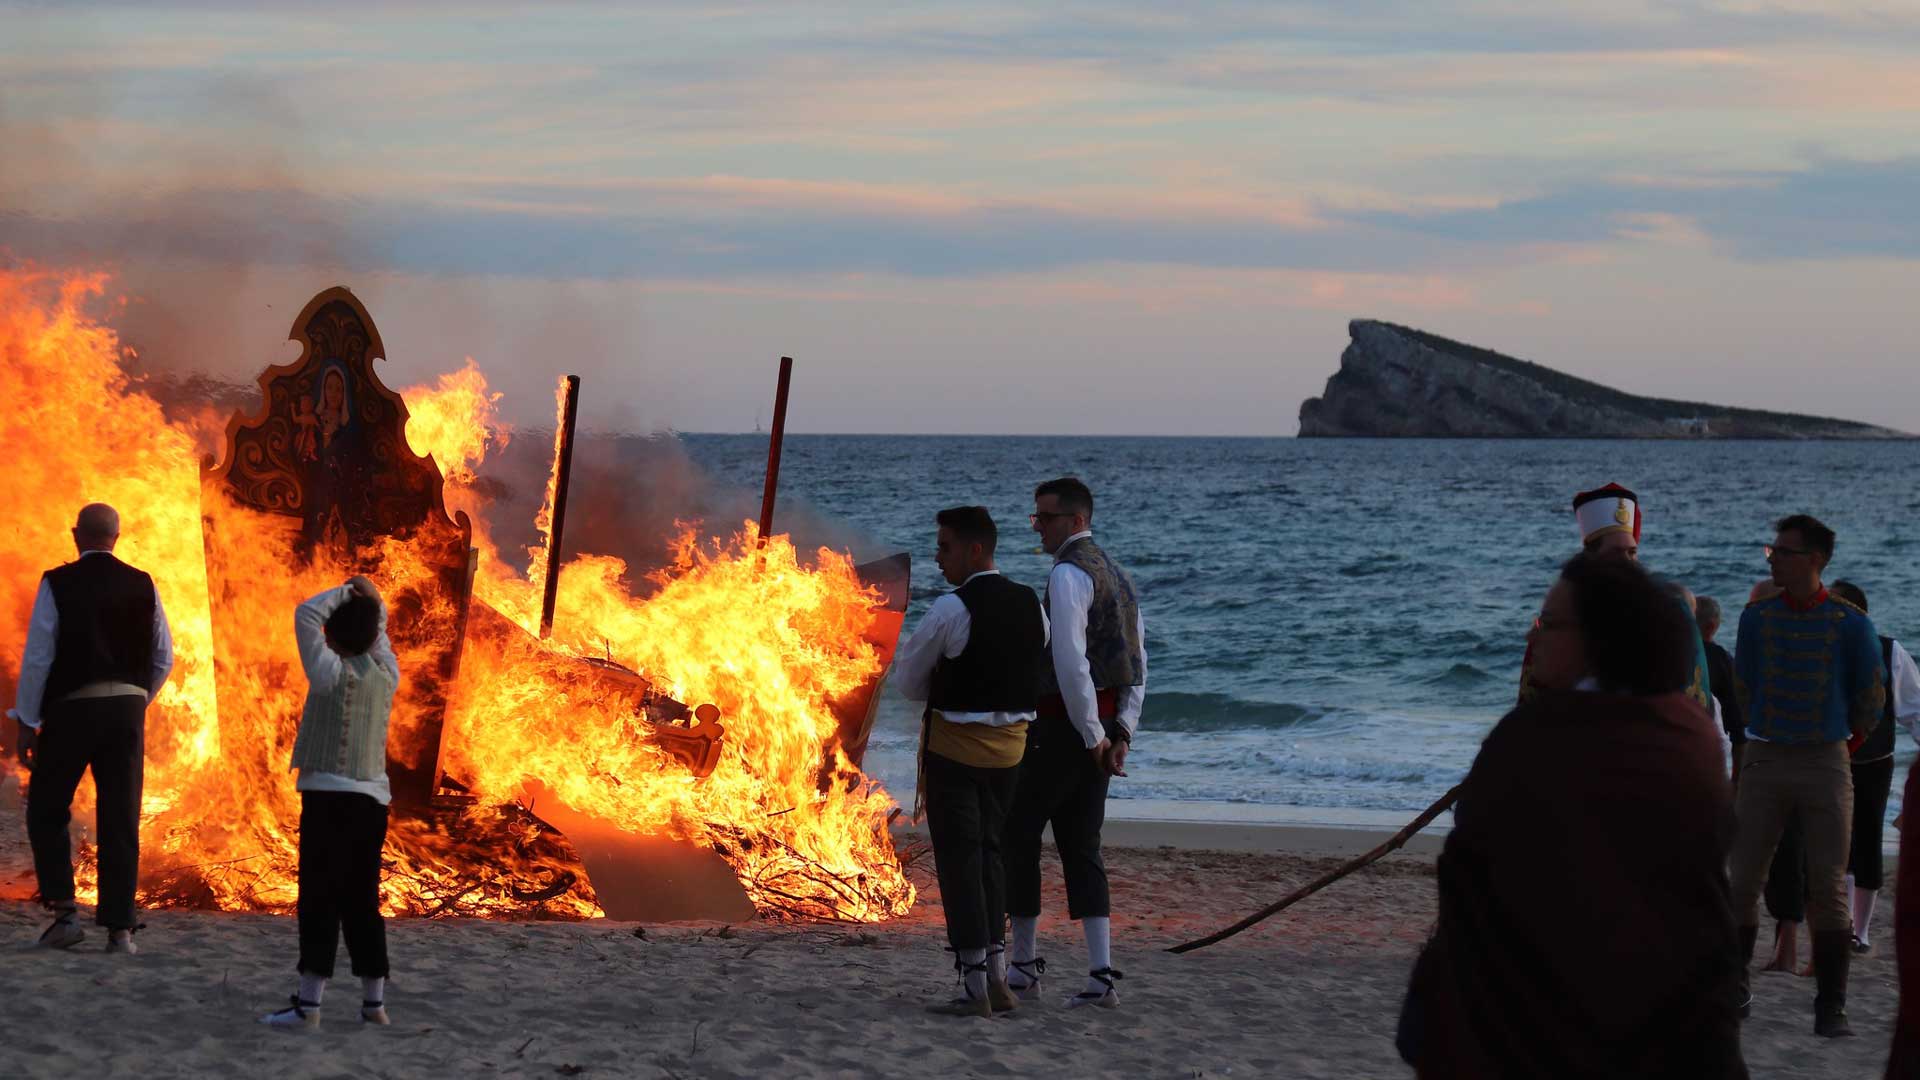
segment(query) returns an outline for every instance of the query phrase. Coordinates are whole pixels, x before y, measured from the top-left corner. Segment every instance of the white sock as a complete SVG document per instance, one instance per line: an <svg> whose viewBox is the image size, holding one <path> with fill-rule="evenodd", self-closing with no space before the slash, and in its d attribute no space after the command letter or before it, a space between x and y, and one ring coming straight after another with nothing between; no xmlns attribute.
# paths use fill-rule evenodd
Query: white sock
<svg viewBox="0 0 1920 1080"><path fill-rule="evenodd" d="M1088 968L1089 972L1111 968L1110 917L1088 917L1082 920L1088 955ZM1086 991L1092 993L1105 993L1108 987L1090 975L1087 982Z"/></svg>
<svg viewBox="0 0 1920 1080"><path fill-rule="evenodd" d="M301 973L299 977L298 997L301 1002L310 1003L314 1007L318 1007L321 1003L327 978L323 976Z"/></svg>
<svg viewBox="0 0 1920 1080"><path fill-rule="evenodd" d="M1012 932L1012 940L1010 961L1023 964L1030 964L1037 956L1037 917L1013 916L1011 920ZM1022 977L1021 985L1026 985L1027 981Z"/></svg>
<svg viewBox="0 0 1920 1080"><path fill-rule="evenodd" d="M385 977L362 977L363 989L363 1002L384 1003L384 995Z"/></svg>
<svg viewBox="0 0 1920 1080"><path fill-rule="evenodd" d="M1855 936L1863 944L1869 944L1869 927L1875 908L1878 890L1853 888L1852 893L1852 916Z"/></svg>
<svg viewBox="0 0 1920 1080"><path fill-rule="evenodd" d="M967 970L964 975L964 981L969 997L976 1000L985 999L987 995L987 970ZM970 968L976 965L985 965L988 950L982 949L957 950L956 955L960 962Z"/></svg>
<svg viewBox="0 0 1920 1080"><path fill-rule="evenodd" d="M1006 982L1008 973L1006 952L1004 944L990 944L987 950L987 961L989 965L989 974L992 980L998 982Z"/></svg>
<svg viewBox="0 0 1920 1080"><path fill-rule="evenodd" d="M115 929L110 931L109 936L110 942L117 943L125 943L131 940L132 931L128 929Z"/></svg>

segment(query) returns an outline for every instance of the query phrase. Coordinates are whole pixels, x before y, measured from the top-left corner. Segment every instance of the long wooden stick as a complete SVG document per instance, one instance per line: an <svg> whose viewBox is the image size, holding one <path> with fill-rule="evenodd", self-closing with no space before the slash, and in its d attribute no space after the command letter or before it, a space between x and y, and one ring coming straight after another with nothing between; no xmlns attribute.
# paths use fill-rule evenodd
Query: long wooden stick
<svg viewBox="0 0 1920 1080"><path fill-rule="evenodd" d="M793 359L783 356L780 363L775 406L759 527L758 546L765 547L772 530L772 523L783 444L784 429Z"/></svg>
<svg viewBox="0 0 1920 1080"><path fill-rule="evenodd" d="M566 386L562 425L557 437L556 485L547 556L540 635L543 640L550 636L554 619L561 562L563 529L570 484L570 475L574 444L580 381L577 376L569 375L565 377Z"/></svg>
<svg viewBox="0 0 1920 1080"><path fill-rule="evenodd" d="M1259 923L1401 847L1412 837L1456 803L1461 787L1455 786L1392 837L1367 853L1319 877L1258 912L1216 933L1172 947L1167 951L1178 954L1210 946L1237 934Z"/></svg>

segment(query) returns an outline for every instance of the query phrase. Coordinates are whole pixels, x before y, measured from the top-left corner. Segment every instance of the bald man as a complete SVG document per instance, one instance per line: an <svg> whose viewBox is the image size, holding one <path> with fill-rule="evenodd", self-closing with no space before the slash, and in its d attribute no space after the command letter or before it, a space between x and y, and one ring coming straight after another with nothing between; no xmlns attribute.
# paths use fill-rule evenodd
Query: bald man
<svg viewBox="0 0 1920 1080"><path fill-rule="evenodd" d="M143 783L145 709L171 672L173 643L153 578L112 555L119 536L119 516L112 507L97 503L82 508L72 532L78 558L43 575L31 617L13 710L22 760L32 769L26 817L41 900L55 917L38 942L43 947L69 949L86 936L78 924L68 830L73 795L83 775L91 768L95 781L99 895L95 921L109 932L107 952L134 953L139 813Z"/></svg>

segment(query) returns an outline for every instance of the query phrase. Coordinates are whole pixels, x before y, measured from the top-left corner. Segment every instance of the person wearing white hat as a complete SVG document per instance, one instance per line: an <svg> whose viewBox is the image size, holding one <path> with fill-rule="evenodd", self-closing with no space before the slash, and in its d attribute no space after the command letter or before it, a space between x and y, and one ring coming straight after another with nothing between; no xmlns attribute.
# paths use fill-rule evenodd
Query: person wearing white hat
<svg viewBox="0 0 1920 1080"><path fill-rule="evenodd" d="M1572 507L1584 554L1600 557L1615 557L1638 562L1643 516L1637 494L1622 485L1611 482L1599 488L1578 493L1573 497ZM1712 694L1704 645L1696 632L1693 676L1685 694L1710 715L1718 716ZM1532 647L1530 643L1522 665L1519 698L1524 701L1533 694ZM1692 619L1692 602L1683 600Z"/></svg>

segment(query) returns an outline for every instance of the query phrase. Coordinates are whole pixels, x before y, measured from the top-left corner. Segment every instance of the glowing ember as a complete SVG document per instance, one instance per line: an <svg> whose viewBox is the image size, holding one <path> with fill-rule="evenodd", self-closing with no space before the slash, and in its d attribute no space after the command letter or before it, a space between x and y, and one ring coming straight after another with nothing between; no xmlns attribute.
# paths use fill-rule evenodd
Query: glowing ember
<svg viewBox="0 0 1920 1080"><path fill-rule="evenodd" d="M864 639L877 600L844 556L822 549L808 566L782 535L758 550L752 525L718 538L685 528L676 565L654 576L647 598L636 598L620 559L583 555L563 569L552 641L537 641L541 584L497 556L474 469L504 438L485 379L473 363L405 394L413 451L433 456L447 478L447 508L471 514L479 557L473 627L492 621L507 632L467 633L442 745L445 772L475 798L414 815L395 812L385 855L382 905L391 914L496 913L589 916L599 911L567 843L519 806L532 788L619 829L712 846L733 868L748 896L763 912L875 921L905 911L914 899L884 825L893 801L837 751L834 703L877 677L882 658ZM0 271L0 451L14 466L0 498L8 528L0 533L0 688L9 697L39 572L72 557L67 518L84 501L112 502L124 516L123 557L154 574L175 629L176 672L149 715L142 834L144 904L284 911L293 905L298 802L286 764L304 690L290 631L292 604L345 576L346 567L297 559L298 521L239 507L202 483L194 430L166 421L157 403L127 385L117 336L85 311L106 290L104 276ZM684 701L719 705L727 731L718 767L702 779L654 742L652 723L578 658L612 658ZM371 555L382 591L435 643L454 640L458 619L429 588L435 570L414 541L386 540ZM407 739L418 717L395 715L396 753L424 753ZM401 650L403 672L427 661Z"/></svg>

